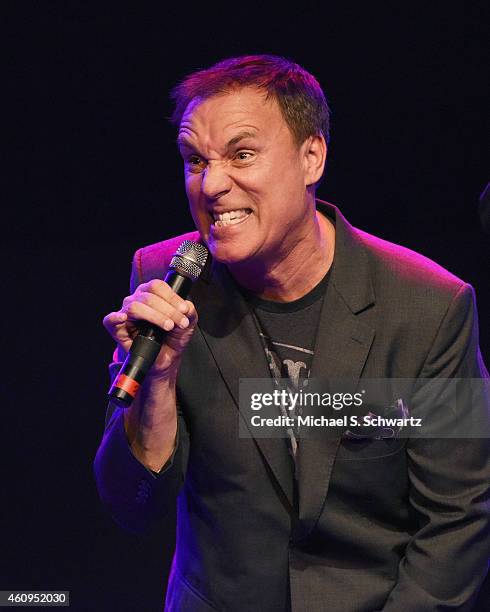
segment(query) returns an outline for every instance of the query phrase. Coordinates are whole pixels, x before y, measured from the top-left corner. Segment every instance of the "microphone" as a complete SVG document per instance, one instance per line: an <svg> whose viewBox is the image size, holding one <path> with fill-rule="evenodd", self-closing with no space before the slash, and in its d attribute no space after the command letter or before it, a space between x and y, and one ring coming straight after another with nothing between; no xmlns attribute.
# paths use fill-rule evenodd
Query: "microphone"
<svg viewBox="0 0 490 612"><path fill-rule="evenodd" d="M130 406L144 380L147 373L157 358L167 332L158 326L143 321L139 324L140 330L133 342L126 358L108 393L109 399L117 405L123 407ZM173 256L164 281L182 298L186 299L194 282L198 279L207 261L208 253L206 246L200 243L184 239Z"/></svg>

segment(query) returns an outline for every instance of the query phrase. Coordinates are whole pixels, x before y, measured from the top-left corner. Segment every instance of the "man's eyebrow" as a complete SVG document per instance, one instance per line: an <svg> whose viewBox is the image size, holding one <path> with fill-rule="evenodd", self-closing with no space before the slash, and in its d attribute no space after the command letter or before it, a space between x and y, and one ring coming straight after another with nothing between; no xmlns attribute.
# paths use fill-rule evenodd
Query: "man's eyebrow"
<svg viewBox="0 0 490 612"><path fill-rule="evenodd" d="M229 148L233 146L243 139L248 138L252 138L256 136L256 132L245 131L243 131L238 134L229 140L225 148Z"/></svg>
<svg viewBox="0 0 490 612"><path fill-rule="evenodd" d="M233 146L239 142L243 139L248 138L252 138L256 136L256 132L246 131L242 131L228 141L226 148L228 149ZM180 134L177 138L177 145L180 147L186 146L189 147L194 148L192 144L187 140L185 136L180 136Z"/></svg>
<svg viewBox="0 0 490 612"><path fill-rule="evenodd" d="M176 142L179 147L185 146L192 147L192 145L185 137L185 136L178 135Z"/></svg>

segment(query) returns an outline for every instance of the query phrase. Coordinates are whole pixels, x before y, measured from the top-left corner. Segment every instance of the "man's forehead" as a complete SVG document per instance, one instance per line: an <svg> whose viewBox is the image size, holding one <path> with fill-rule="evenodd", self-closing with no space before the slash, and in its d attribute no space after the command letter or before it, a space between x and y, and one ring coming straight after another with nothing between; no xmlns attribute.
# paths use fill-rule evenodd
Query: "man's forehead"
<svg viewBox="0 0 490 612"><path fill-rule="evenodd" d="M218 94L205 98L194 98L188 105L183 115L179 129L179 133L215 125L221 129L246 128L258 132L265 130L270 124L271 120L281 121L282 117L277 102L272 98L267 98L266 92L255 88L247 87L225 93Z"/></svg>

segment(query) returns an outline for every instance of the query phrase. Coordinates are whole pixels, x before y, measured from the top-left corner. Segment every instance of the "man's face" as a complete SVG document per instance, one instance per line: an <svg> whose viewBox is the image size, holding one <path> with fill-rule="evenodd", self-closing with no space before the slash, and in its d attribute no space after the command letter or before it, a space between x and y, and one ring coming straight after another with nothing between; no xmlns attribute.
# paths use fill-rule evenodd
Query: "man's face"
<svg viewBox="0 0 490 612"><path fill-rule="evenodd" d="M212 254L217 260L231 264L257 257L269 261L282 258L295 243L302 238L302 230L309 212L306 203L306 175L305 146L298 147L276 101L272 99L266 101L264 92L252 87L245 87L226 94L213 96L207 99L195 99L188 105L180 125L178 143L185 166L185 182L191 213L197 228Z"/></svg>

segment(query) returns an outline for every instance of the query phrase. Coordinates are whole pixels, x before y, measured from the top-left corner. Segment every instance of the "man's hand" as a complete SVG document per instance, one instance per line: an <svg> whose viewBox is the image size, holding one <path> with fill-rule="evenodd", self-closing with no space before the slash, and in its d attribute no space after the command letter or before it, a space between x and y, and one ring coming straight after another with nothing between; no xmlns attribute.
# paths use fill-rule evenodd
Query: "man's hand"
<svg viewBox="0 0 490 612"><path fill-rule="evenodd" d="M191 338L198 320L197 313L192 302L183 299L172 290L167 283L161 280L155 279L146 283L139 285L134 293L124 299L120 311L109 313L103 320L104 326L116 342L125 355L128 352L134 338L138 332L137 321L144 320L157 326L168 332L156 361L148 374L151 378L168 376L175 373L184 350Z"/></svg>
<svg viewBox="0 0 490 612"><path fill-rule="evenodd" d="M134 293L123 300L121 310L108 314L102 322L125 356L138 332L137 321L146 321L167 331L166 337L156 360L145 379L134 402L124 410L125 429L133 454L145 465L158 473L171 455L175 447L177 427L176 388L176 378L182 354L189 342L196 326L198 318L194 305L178 296L163 280L153 280L138 286Z"/></svg>

